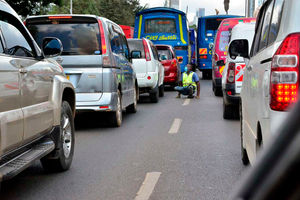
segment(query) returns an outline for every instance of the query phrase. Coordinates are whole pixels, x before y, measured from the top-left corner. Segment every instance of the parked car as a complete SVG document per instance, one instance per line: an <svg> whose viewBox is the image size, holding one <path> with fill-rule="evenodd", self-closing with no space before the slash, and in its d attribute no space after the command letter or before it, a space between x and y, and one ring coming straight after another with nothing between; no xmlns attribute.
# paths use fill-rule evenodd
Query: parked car
<svg viewBox="0 0 300 200"><path fill-rule="evenodd" d="M156 48L150 40L144 38L142 39L129 39L128 41L129 47L131 51L131 55L133 63L133 67L136 73L137 78L138 82L139 92L140 94L145 93L149 93L151 101L155 103L159 102L159 97L164 96L164 83L163 85L164 77L164 68L160 62L157 50Z"/></svg>
<svg viewBox="0 0 300 200"><path fill-rule="evenodd" d="M281 0L268 0L263 5L258 15L253 43L250 54L249 53L249 44L247 40L237 40L231 43L229 50L230 56L233 59L239 55L245 58L246 66L241 94L240 113L241 111L241 123L242 159L244 164L247 164L249 159L251 164L254 164L258 149L267 144L279 124L278 121L282 121L286 117L291 106L297 101L299 93L298 91L299 85L300 25L298 21L300 14L298 10L300 6L300 1L296 0L291 0L287 1Z"/></svg>
<svg viewBox="0 0 300 200"><path fill-rule="evenodd" d="M225 67L222 76L222 81L223 103L223 118L226 119L239 118L239 105L241 88L242 88L244 69L246 65L243 58L238 56L235 60L231 59L227 54ZM239 39L246 39L251 47L254 36L255 23L248 23L246 24L242 23L235 26L232 30L230 35L230 39L229 46L232 41ZM217 62L224 62L222 60ZM223 64L218 65L224 65Z"/></svg>
<svg viewBox="0 0 300 200"><path fill-rule="evenodd" d="M164 84L167 85L175 86L179 83L181 78L181 74L180 65L177 59L177 57L175 51L173 47L169 45L156 45L157 50L159 55L159 57L164 68Z"/></svg>
<svg viewBox="0 0 300 200"><path fill-rule="evenodd" d="M62 50L62 45L59 39L53 38L42 38L42 51L38 46L14 10L4 1L0 1L0 24L1 28L0 45L0 100L0 119L1 123L0 128L0 182L7 180L15 176L28 167L37 160L41 159L42 166L47 170L56 172L68 170L71 166L74 150L74 140L75 92L71 82L65 76L62 68L57 62L49 58L59 55Z"/></svg>
<svg viewBox="0 0 300 200"><path fill-rule="evenodd" d="M216 97L217 96L222 96L222 74L225 67L229 41L230 35L232 30L234 26L240 23L248 23L255 22L255 18L227 18L229 19L224 19L221 23L218 29L213 47L212 54L212 81L213 91ZM218 64L217 66L217 61L223 60L224 64L224 65L219 66ZM221 63L220 61L219 64Z"/></svg>
<svg viewBox="0 0 300 200"><path fill-rule="evenodd" d="M137 110L137 96L138 88L136 76L133 70L128 45L124 33L118 25L111 21L105 18L91 15L54 15L52 16L37 16L27 18L25 23L39 45L42 46L42 37L55 37L60 38L64 46L64 49L61 56L56 57L56 60L61 63L69 80L73 83L76 91L76 109L80 112L92 111L105 112L108 116L112 125L118 127L122 125L122 110L125 109L129 112L135 113Z"/></svg>

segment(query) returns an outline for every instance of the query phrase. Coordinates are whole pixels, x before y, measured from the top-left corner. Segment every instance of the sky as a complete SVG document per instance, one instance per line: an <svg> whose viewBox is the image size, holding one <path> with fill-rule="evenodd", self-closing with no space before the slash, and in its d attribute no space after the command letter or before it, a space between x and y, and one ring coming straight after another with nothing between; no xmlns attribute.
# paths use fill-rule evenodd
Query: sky
<svg viewBox="0 0 300 200"><path fill-rule="evenodd" d="M218 9L220 12L220 14L225 14L224 6L223 4L224 0L181 0L181 7L180 9L185 12L186 10L187 5L188 7L188 16L189 22L192 22L196 13L197 8L205 8L205 15L214 15L215 13L215 9ZM230 0L229 10L229 14L240 15L245 15L245 0ZM140 0L141 5L146 5L147 3L149 7L152 7L163 6L164 2L164 0Z"/></svg>

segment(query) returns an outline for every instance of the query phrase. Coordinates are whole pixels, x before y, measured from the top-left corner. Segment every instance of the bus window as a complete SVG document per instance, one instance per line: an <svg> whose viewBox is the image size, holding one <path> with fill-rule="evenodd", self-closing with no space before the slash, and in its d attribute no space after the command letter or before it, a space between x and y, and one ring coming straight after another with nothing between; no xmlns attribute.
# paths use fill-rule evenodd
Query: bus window
<svg viewBox="0 0 300 200"><path fill-rule="evenodd" d="M145 33L176 33L176 23L174 19L169 19L158 18L154 19L147 19L145 22Z"/></svg>
<svg viewBox="0 0 300 200"><path fill-rule="evenodd" d="M207 19L206 22L206 30L217 30L219 26L223 19Z"/></svg>

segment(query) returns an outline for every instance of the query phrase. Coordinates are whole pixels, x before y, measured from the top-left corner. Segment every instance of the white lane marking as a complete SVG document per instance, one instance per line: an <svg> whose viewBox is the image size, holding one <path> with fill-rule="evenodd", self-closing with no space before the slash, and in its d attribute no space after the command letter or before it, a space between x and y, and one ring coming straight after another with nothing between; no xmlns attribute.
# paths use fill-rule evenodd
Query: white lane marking
<svg viewBox="0 0 300 200"><path fill-rule="evenodd" d="M150 197L158 181L161 174L161 172L149 172L148 174L147 172L145 179L140 188L138 192L137 193L137 197L136 195L135 200L148 200Z"/></svg>
<svg viewBox="0 0 300 200"><path fill-rule="evenodd" d="M183 119L175 118L171 126L171 128L170 128L168 133L170 134L174 134L178 133L179 130L181 126L182 120Z"/></svg>
<svg viewBox="0 0 300 200"><path fill-rule="evenodd" d="M185 106L189 105L191 100L192 99L185 99L184 103L181 105Z"/></svg>

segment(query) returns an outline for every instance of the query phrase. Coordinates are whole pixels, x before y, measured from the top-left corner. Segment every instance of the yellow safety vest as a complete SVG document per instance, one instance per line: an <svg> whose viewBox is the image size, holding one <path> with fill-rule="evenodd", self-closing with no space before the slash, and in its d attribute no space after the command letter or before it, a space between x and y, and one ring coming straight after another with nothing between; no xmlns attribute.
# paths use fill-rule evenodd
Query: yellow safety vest
<svg viewBox="0 0 300 200"><path fill-rule="evenodd" d="M185 71L183 74L183 78L182 83L183 81L183 87L186 87L191 85L195 87L197 87L197 86L196 82L193 82L193 78L194 72L190 72L189 76Z"/></svg>

